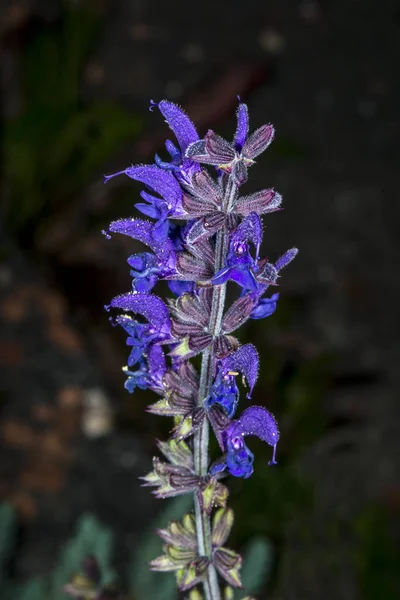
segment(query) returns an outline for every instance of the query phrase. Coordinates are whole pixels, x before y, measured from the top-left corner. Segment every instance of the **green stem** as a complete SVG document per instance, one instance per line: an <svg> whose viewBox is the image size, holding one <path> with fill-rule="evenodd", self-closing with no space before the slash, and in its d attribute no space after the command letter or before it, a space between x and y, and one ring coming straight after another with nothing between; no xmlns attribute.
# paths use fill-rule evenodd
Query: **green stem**
<svg viewBox="0 0 400 600"><path fill-rule="evenodd" d="M199 555L212 559L211 527L209 514L202 510L196 493L194 498L198 549ZM208 473L209 455L209 424L208 419L204 419L202 425L194 436L194 461L196 474L203 477ZM226 284L213 287L212 306L208 331L216 337L220 332L226 297ZM214 359L211 348L207 348L203 354L199 387L198 405L202 407L212 384ZM221 600L220 592L216 570L210 562L204 584L204 590L207 600ZM217 233L215 251L215 272L218 272L224 265L229 241L225 228ZM237 186L229 179L223 204L223 209L228 212L232 206L237 193Z"/></svg>

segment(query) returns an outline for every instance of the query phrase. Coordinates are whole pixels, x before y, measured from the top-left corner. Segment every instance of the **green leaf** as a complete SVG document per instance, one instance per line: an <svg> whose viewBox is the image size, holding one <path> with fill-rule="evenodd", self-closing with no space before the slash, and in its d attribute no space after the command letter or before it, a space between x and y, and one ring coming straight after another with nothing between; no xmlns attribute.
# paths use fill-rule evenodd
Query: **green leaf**
<svg viewBox="0 0 400 600"><path fill-rule="evenodd" d="M23 584L18 590L18 594L14 596L10 596L10 600L18 599L19 600L53 600L52 598L48 598L47 590L48 590L45 579L43 578L35 578ZM64 594L63 600L65 600L65 596Z"/></svg>
<svg viewBox="0 0 400 600"><path fill-rule="evenodd" d="M259 592L262 587L266 585L271 573L273 562L273 549L272 544L265 538L255 537L248 545L244 553L243 565L241 571L242 584L247 594L254 594ZM242 590L241 594L235 594L238 599L243 593Z"/></svg>
<svg viewBox="0 0 400 600"><path fill-rule="evenodd" d="M94 555L98 559L101 571L104 575L104 583L115 579L115 573L111 567L111 558L113 542L113 536L110 530L103 526L92 515L84 515L78 521L76 534L66 545L62 553L58 564L51 577L49 589L50 600L65 600L65 595L62 590L64 585L70 581L73 574L80 570L80 563L87 555Z"/></svg>

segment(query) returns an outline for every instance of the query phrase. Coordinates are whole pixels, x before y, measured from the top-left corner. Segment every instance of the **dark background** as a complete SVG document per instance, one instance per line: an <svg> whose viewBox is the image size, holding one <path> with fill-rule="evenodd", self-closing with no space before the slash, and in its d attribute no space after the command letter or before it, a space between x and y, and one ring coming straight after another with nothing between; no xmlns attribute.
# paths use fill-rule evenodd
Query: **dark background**
<svg viewBox="0 0 400 600"><path fill-rule="evenodd" d="M276 554L267 597L291 599L381 599L395 596L400 495L398 446L399 202L399 65L400 9L396 0L273 0L169 2L139 0L99 1L18 0L0 3L3 120L0 290L1 298L0 371L1 449L0 494L17 509L19 528L17 550L10 569L19 580L48 572L82 512L92 512L116 534L116 564L122 569L160 506L136 480L150 468L155 438L167 435L167 424L143 411L151 393L126 394L120 370L127 356L123 333L110 327L102 305L131 286L126 257L138 248L116 237L110 243L100 233L110 220L131 214L141 186L122 177L103 186L103 175L138 162L151 161L169 133L160 114L148 112L149 100L167 98L185 107L203 135L209 126L228 138L233 133L237 94L248 103L253 128L270 121L277 127L276 141L251 170L246 192L274 185L283 195L285 210L265 219L264 252L273 260L289 247L300 247L300 254L281 279L281 300L275 315L266 321L253 322L243 329L241 340L257 343L263 363L253 400L270 408L281 422L280 467L272 472L266 468L270 449L253 442L257 469L250 481L232 481L231 503L237 516L232 542L237 548L257 534L272 541Z"/></svg>

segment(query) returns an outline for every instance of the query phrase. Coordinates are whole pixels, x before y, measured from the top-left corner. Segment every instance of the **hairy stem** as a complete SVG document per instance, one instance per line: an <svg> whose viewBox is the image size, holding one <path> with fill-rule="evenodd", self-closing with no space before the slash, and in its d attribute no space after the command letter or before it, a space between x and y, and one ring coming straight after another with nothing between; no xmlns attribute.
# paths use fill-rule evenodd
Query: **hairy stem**
<svg viewBox="0 0 400 600"><path fill-rule="evenodd" d="M208 419L204 419L203 423L194 436L194 460L196 473L201 476L205 476L208 472L209 454L209 424ZM202 510L196 493L194 497L198 550L200 556L206 556L211 559L212 553L210 516ZM222 319L224 311L226 292L226 284L213 287L212 305L208 332L215 336L220 333ZM214 360L211 348L207 348L203 354L199 388L198 405L202 407L212 384ZM204 583L204 589L207 600L220 600L221 596L215 567L210 563ZM223 229L217 233L215 251L215 272L219 271L224 265L229 241L227 233ZM237 187L229 177L223 204L223 209L228 211L232 206L237 193Z"/></svg>

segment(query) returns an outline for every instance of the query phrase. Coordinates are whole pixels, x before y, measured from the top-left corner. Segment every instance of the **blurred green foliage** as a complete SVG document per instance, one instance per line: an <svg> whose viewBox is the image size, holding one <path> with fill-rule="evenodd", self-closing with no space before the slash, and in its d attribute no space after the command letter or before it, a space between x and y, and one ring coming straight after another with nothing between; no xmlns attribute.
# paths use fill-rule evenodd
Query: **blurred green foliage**
<svg viewBox="0 0 400 600"><path fill-rule="evenodd" d="M140 126L140 121L121 106L103 101L84 103L80 92L83 69L96 41L102 22L101 16L83 2L77 3L66 3L61 23L48 25L27 42L21 60L21 82L24 98L24 108L18 115L4 124L4 150L5 178L7 182L7 196L3 208L6 225L15 234L46 212L60 206L87 183L97 169L102 169L106 159L126 140L136 135Z"/></svg>
<svg viewBox="0 0 400 600"><path fill-rule="evenodd" d="M54 571L48 577L37 577L21 585L15 583L7 577L9 563L15 551L16 539L16 526L15 513L9 505L3 503L0 507L0 597L4 600L63 600L67 597L63 590L64 586L71 581L78 571L83 560L89 556L96 556L102 575L102 585L117 582L117 576L112 564L113 540L112 531L100 524L92 515L84 515L78 520L75 536L68 541L61 553ZM130 600L149 598L153 600L177 600L176 582L173 574L160 574L148 570L148 562L161 553L162 541L155 534L155 529L163 526L174 518L179 518L192 507L192 497L182 496L166 503L165 507L142 540L137 551L130 561L129 590L123 597ZM244 553L243 584L247 594L254 593L265 583L269 573L271 548L268 542L259 536L248 544Z"/></svg>
<svg viewBox="0 0 400 600"><path fill-rule="evenodd" d="M14 510L8 505L4 504L0 506L0 597L4 600L52 600L65 600L65 595L62 588L70 579L79 566L80 561L89 555L95 555L102 569L103 579L107 582L115 579L116 575L111 566L111 555L113 547L113 537L111 532L100 524L95 518L89 515L83 515L78 521L75 536L67 542L60 556L53 572L48 577L37 577L23 584L17 584L7 577L9 564L15 554L17 538L17 525Z"/></svg>

